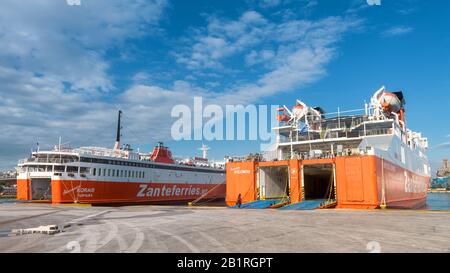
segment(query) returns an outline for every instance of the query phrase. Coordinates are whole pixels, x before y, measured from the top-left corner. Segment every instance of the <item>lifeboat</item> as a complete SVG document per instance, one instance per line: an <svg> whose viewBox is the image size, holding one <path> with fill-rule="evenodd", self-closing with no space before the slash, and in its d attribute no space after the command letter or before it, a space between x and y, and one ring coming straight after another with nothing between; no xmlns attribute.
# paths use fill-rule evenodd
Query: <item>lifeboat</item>
<svg viewBox="0 0 450 273"><path fill-rule="evenodd" d="M399 113L403 106L401 101L397 95L393 93L389 92L384 92L380 94L379 93L378 99L384 111L388 113Z"/></svg>
<svg viewBox="0 0 450 273"><path fill-rule="evenodd" d="M299 120L300 119L304 116L305 108L303 105L299 104L298 104L293 107L292 112L295 118Z"/></svg>

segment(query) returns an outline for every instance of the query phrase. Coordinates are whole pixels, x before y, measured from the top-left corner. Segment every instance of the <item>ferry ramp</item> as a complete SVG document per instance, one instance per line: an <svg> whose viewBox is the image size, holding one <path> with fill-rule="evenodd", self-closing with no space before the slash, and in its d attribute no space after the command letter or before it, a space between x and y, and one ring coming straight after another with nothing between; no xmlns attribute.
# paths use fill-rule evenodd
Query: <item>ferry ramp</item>
<svg viewBox="0 0 450 273"><path fill-rule="evenodd" d="M317 209L323 206L327 201L328 200L323 199L320 199L316 200L308 200L292 204L279 208L279 209L284 210L312 210Z"/></svg>
<svg viewBox="0 0 450 273"><path fill-rule="evenodd" d="M282 200L280 199L271 199L267 200L258 200L246 203L241 205L240 209L264 209L269 208L282 202ZM228 208L238 208L238 206L236 205L235 206L231 206Z"/></svg>

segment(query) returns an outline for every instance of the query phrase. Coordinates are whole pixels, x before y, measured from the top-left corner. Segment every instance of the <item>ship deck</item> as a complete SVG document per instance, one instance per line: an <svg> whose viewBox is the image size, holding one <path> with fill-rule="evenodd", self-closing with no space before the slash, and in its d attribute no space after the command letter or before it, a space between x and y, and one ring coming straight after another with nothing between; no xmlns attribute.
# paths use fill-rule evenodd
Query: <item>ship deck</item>
<svg viewBox="0 0 450 273"><path fill-rule="evenodd" d="M446 212L391 210L317 210L313 211L271 210L240 210L221 207L196 207L148 206L114 207L56 206L45 204L9 204L0 204L0 252L180 252L184 253L199 252L337 252L369 252L374 249L383 252L449 252L450 227L450 214ZM53 235L35 234L6 236L8 230L20 228L31 228L43 225L73 223L64 232Z"/></svg>

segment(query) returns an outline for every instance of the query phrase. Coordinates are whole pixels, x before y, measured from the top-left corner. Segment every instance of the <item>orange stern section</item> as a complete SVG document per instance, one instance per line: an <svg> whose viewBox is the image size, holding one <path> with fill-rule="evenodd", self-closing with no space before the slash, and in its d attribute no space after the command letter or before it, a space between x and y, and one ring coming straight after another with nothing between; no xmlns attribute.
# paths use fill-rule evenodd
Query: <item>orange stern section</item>
<svg viewBox="0 0 450 273"><path fill-rule="evenodd" d="M289 196L292 204L304 201L307 195L303 196L307 188L304 181L308 178L302 177L302 170L312 166L328 166L332 173L331 179L334 183L332 189L334 193L327 190L327 196L331 196L336 202L336 208L365 209L375 209L385 204L389 207L416 208L424 205L426 201L426 193L429 177L422 177L374 155L366 155L362 156L348 156L311 160L297 160L262 162L239 162L227 163L227 193L226 200L228 206L236 205L237 197L241 193L243 203L258 200L258 181L257 169L274 166L289 166Z"/></svg>
<svg viewBox="0 0 450 273"><path fill-rule="evenodd" d="M241 194L242 203L246 203L257 199L256 176L256 162L232 162L226 164L226 204L229 206L235 206L238 199L239 194Z"/></svg>
<svg viewBox="0 0 450 273"><path fill-rule="evenodd" d="M31 199L30 180L28 179L17 179L17 200L29 200Z"/></svg>

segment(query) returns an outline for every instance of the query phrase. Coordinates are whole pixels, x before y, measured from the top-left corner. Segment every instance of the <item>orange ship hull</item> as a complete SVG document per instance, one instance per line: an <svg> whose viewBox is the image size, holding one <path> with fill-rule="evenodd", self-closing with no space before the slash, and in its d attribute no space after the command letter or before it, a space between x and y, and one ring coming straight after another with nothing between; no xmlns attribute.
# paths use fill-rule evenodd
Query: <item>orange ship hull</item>
<svg viewBox="0 0 450 273"><path fill-rule="evenodd" d="M201 197L207 199L224 198L225 194L225 184L187 184L171 183L109 182L97 181L75 180L51 180L51 202L56 204L61 203L82 203L97 204L101 203L105 204L120 203L154 203L191 201ZM18 200L31 200L31 180L17 180L18 187L17 196Z"/></svg>
<svg viewBox="0 0 450 273"><path fill-rule="evenodd" d="M328 196L333 196L336 201L337 208L372 209L385 206L392 208L420 208L426 204L427 191L431 177L421 176L381 158L371 155L365 156L348 156L332 158L309 160L295 160L264 162L244 162L228 163L226 169L227 192L226 199L227 205L232 206L236 204L239 193L243 203L254 201L262 197L260 191L261 186L258 182L258 171L265 168L287 166L289 179L288 192L291 203L301 202L306 199L304 177L302 177L303 171L307 166L330 165L333 169L334 184L332 192L327 191Z"/></svg>

